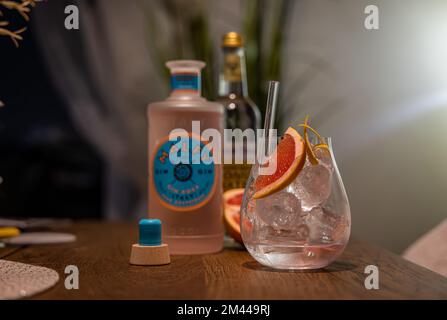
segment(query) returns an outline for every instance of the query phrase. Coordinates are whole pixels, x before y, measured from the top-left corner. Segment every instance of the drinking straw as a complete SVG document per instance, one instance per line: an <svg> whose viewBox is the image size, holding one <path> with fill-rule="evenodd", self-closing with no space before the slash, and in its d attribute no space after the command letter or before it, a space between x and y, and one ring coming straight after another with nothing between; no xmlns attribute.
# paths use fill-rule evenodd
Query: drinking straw
<svg viewBox="0 0 447 320"><path fill-rule="evenodd" d="M278 99L279 87L280 83L277 81L270 81L268 88L268 93L266 109L266 114L264 126L265 146L264 155L267 151L270 156L270 129L274 128L276 112L277 105Z"/></svg>

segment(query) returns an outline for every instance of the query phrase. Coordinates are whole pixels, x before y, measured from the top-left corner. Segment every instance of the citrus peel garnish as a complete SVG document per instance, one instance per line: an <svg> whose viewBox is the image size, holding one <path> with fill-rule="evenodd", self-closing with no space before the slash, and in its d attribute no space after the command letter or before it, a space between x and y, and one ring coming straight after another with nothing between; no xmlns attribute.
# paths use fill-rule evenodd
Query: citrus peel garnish
<svg viewBox="0 0 447 320"><path fill-rule="evenodd" d="M310 162L313 165L318 165L319 162L313 150L312 146L310 142L308 133L308 129L312 131L313 132L311 128L308 124L309 116L306 116L304 124L303 124L299 126L303 128L303 133L304 137L305 145L306 152Z"/></svg>
<svg viewBox="0 0 447 320"><path fill-rule="evenodd" d="M309 116L306 116L304 123L305 124L301 124L298 126L303 128L303 134L305 143L306 151L309 161L312 165L318 165L319 161L315 153L315 150L319 149L323 149L330 153L329 147L325 142L323 138L318 132L318 131L313 128L309 125ZM308 131L312 132L317 138L319 142L319 143L314 146L311 144Z"/></svg>
<svg viewBox="0 0 447 320"><path fill-rule="evenodd" d="M321 143L319 144L318 144L314 146L313 147L314 150L322 150L326 151L330 156L330 150L329 146L325 143Z"/></svg>

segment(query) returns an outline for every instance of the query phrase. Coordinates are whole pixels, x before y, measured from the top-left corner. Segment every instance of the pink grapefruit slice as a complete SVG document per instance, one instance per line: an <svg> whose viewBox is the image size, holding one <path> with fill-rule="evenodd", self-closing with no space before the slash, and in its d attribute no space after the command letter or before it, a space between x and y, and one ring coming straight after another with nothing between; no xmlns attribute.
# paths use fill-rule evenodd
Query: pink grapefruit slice
<svg viewBox="0 0 447 320"><path fill-rule="evenodd" d="M240 223L241 217L240 212L241 206L243 199L244 189L232 189L227 191L223 194L224 204L224 220L226 229L228 234L236 241L243 244L241 233Z"/></svg>
<svg viewBox="0 0 447 320"><path fill-rule="evenodd" d="M296 177L302 169L305 163L306 157L306 147L304 139L301 136L295 129L290 127L287 130L283 138L278 145L274 153L271 161L276 161L276 171L271 175L259 175L256 179L254 183L255 194L253 196L254 199L259 199L264 198L288 186ZM269 161L266 165L270 165Z"/></svg>
<svg viewBox="0 0 447 320"><path fill-rule="evenodd" d="M240 221L241 217L239 209L234 209L226 207L224 213L224 220L226 229L229 235L236 241L241 244L243 244L241 234Z"/></svg>
<svg viewBox="0 0 447 320"><path fill-rule="evenodd" d="M223 199L225 208L240 209L240 207L242 203L244 193L244 189L242 188L238 188L234 189L231 189L227 191L223 194Z"/></svg>

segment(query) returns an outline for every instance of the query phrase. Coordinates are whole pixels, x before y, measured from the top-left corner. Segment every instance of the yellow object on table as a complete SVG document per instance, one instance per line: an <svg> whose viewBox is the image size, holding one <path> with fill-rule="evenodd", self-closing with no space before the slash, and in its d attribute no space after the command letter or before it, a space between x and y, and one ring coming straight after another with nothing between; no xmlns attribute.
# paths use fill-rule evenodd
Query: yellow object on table
<svg viewBox="0 0 447 320"><path fill-rule="evenodd" d="M6 238L15 237L20 235L20 231L18 228L10 227L0 227L0 238Z"/></svg>

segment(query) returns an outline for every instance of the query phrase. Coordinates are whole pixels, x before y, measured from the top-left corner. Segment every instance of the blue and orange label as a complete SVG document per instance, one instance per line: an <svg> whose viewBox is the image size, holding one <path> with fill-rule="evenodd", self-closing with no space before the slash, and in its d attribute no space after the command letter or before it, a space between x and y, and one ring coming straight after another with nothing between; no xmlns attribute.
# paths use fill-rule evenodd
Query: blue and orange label
<svg viewBox="0 0 447 320"><path fill-rule="evenodd" d="M187 141L188 146L183 146L183 151L187 150L185 161L181 161L175 165L170 158L170 153L179 151L178 142L165 139L157 148L153 159L152 182L159 199L164 206L176 211L190 211L201 207L206 204L214 193L216 182L216 169L213 161L196 161L197 157L206 146L204 143L197 139L190 136L182 141L184 145Z"/></svg>

